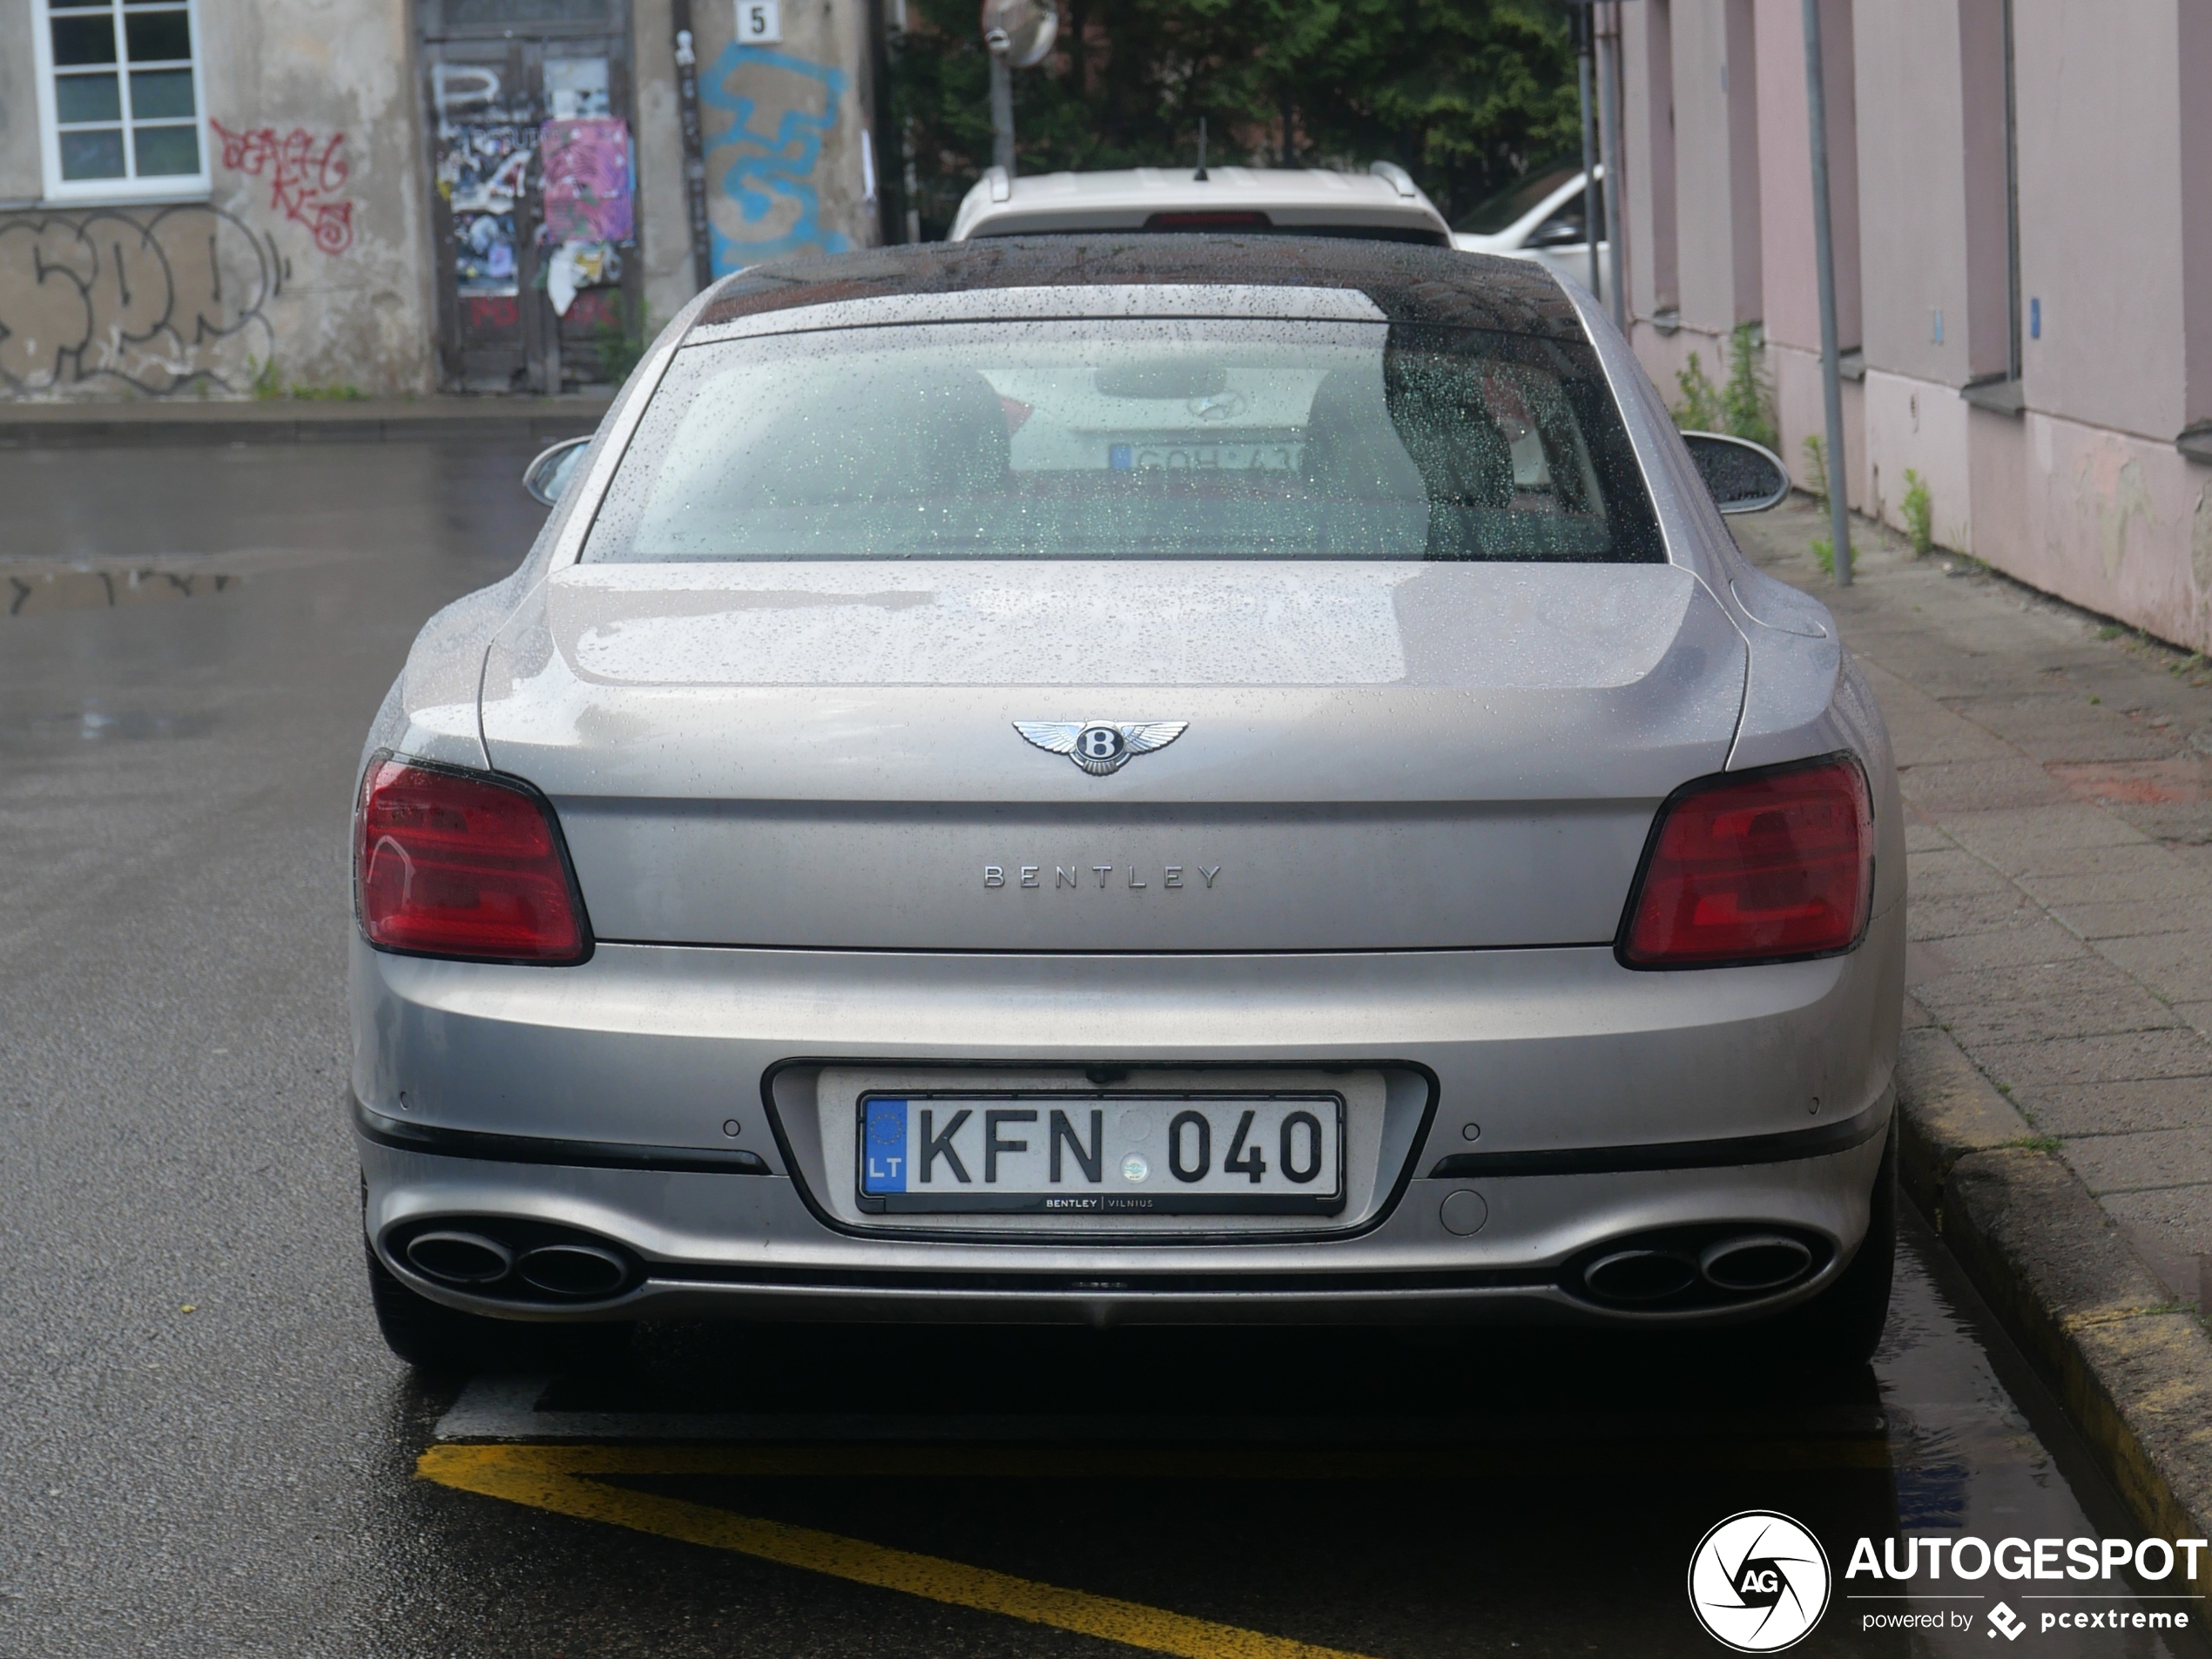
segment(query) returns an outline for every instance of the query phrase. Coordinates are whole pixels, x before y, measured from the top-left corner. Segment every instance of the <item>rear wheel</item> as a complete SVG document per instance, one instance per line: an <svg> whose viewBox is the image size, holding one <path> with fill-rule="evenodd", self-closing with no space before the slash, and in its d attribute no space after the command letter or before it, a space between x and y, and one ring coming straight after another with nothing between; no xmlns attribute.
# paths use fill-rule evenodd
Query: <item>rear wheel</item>
<svg viewBox="0 0 2212 1659"><path fill-rule="evenodd" d="M1896 1128L1893 1121L1870 1197L1869 1229L1856 1254L1838 1279L1815 1299L1782 1317L1773 1329L1786 1337L1791 1355L1823 1368L1855 1369L1868 1364L1878 1345L1887 1319L1896 1251L1898 1217Z"/></svg>
<svg viewBox="0 0 2212 1659"><path fill-rule="evenodd" d="M415 1292L390 1272L365 1242L370 1292L380 1331L392 1352L417 1371L437 1377L462 1376L478 1371L557 1369L612 1362L627 1344L632 1328L625 1323L603 1323L563 1325L500 1319L452 1309Z"/></svg>

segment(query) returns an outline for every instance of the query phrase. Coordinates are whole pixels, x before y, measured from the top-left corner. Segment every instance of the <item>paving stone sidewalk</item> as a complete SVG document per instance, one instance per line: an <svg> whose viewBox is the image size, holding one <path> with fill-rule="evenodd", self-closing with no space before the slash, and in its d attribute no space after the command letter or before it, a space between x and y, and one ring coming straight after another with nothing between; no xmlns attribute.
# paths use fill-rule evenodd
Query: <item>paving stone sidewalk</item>
<svg viewBox="0 0 2212 1659"><path fill-rule="evenodd" d="M1939 552L1919 559L1864 521L1857 525L1858 581L1841 590L1819 571L1807 549L1825 522L1799 501L1768 515L1732 521L1741 546L1761 566L1823 598L1871 679L1892 734L1907 812L1910 894L1906 1049L1946 1032L2041 1136L2047 1136L2177 1304L2212 1305L2212 664L2027 590L1962 557Z"/></svg>

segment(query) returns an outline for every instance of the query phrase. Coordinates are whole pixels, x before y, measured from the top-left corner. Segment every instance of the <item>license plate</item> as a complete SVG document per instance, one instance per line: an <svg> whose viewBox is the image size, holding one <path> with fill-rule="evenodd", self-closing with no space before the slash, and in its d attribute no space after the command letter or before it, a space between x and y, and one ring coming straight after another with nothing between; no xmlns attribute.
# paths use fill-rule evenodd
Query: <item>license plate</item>
<svg viewBox="0 0 2212 1659"><path fill-rule="evenodd" d="M1343 1101L1328 1093L1206 1096L956 1094L864 1094L859 1103L859 1197L862 1209L882 1213L961 1212L1163 1215L1340 1212L1345 1203Z"/></svg>

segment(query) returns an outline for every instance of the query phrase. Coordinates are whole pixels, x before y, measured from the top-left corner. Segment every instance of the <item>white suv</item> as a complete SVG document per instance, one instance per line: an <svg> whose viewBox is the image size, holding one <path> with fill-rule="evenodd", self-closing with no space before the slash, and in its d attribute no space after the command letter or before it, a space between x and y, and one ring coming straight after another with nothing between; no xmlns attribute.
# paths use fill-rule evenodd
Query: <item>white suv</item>
<svg viewBox="0 0 2212 1659"><path fill-rule="evenodd" d="M1450 246L1453 239L1447 220L1405 171L1391 162L1375 162L1366 175L1325 171L1224 166L1197 170L1144 168L1009 178L1002 168L991 167L965 197L949 234L953 242L983 237L1103 231L1229 231L1347 236Z"/></svg>

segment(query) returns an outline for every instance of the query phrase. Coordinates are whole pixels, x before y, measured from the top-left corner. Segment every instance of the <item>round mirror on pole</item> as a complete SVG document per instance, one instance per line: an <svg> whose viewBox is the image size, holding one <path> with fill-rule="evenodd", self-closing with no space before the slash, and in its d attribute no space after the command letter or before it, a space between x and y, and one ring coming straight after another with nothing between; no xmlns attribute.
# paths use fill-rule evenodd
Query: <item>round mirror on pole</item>
<svg viewBox="0 0 2212 1659"><path fill-rule="evenodd" d="M1051 0L982 0L981 27L987 49L1013 69L1025 69L1042 64L1053 49L1061 23L1056 8Z"/></svg>

